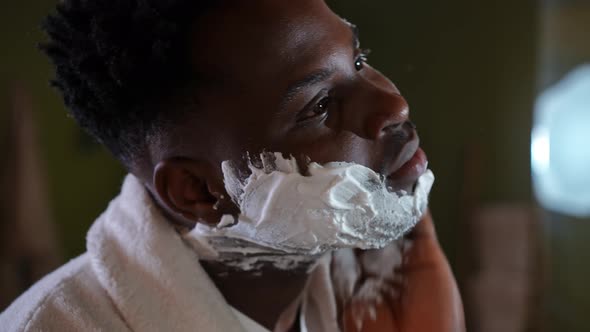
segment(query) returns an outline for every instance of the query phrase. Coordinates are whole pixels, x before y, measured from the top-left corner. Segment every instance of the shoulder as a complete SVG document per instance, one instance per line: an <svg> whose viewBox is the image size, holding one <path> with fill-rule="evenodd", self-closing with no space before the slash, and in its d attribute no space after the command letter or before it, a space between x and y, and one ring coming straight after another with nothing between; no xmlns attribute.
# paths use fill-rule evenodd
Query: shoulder
<svg viewBox="0 0 590 332"><path fill-rule="evenodd" d="M7 331L60 330L92 330L101 329L121 331L128 329L94 274L88 254L82 254L40 280L11 304L0 316L0 326Z"/></svg>

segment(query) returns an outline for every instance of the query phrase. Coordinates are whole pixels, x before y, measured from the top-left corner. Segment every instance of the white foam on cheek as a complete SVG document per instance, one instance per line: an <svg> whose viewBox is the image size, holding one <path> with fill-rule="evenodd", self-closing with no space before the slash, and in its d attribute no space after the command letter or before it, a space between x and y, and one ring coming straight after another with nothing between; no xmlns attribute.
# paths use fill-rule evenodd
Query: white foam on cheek
<svg viewBox="0 0 590 332"><path fill-rule="evenodd" d="M238 171L228 162L222 163L226 189L235 203L240 207L241 212L236 223L230 223L227 216L217 227L210 227L200 224L188 234L192 237L197 237L201 241L215 237L242 240L256 245L257 250L267 248L273 252L288 254L319 255L331 249L342 248L354 248L369 249L382 248L404 234L418 222L427 206L429 194L434 178L430 170L420 177L413 195L398 195L388 191L383 177L366 167L354 163L336 162L320 165L316 163L309 164L309 176L300 175L295 158L285 158L279 153L261 155L262 168L255 167L250 163L251 175L244 181L240 179ZM217 246L218 251L238 251L233 248L221 248Z"/></svg>

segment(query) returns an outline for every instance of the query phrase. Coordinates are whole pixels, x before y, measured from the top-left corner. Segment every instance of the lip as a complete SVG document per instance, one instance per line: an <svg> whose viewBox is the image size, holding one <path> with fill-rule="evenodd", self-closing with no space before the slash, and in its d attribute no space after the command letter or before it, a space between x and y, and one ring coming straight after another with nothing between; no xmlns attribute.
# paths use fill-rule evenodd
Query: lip
<svg viewBox="0 0 590 332"><path fill-rule="evenodd" d="M402 149L387 178L392 184L396 184L395 187L412 187L421 175L426 171L428 162L426 154L419 146L419 140L415 134L415 138L408 142Z"/></svg>

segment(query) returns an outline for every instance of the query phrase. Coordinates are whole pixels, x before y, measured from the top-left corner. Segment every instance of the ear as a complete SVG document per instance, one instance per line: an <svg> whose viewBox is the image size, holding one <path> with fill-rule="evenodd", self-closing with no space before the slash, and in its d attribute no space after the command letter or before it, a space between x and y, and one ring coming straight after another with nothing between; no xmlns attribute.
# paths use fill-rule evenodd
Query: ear
<svg viewBox="0 0 590 332"><path fill-rule="evenodd" d="M199 221L213 226L219 222L223 214L232 213L227 208L221 209L220 206L224 206L230 201L223 186L223 180L217 178L211 165L204 162L183 158L171 158L159 162L154 170L153 185L158 199L170 216L176 221L187 226L192 227Z"/></svg>

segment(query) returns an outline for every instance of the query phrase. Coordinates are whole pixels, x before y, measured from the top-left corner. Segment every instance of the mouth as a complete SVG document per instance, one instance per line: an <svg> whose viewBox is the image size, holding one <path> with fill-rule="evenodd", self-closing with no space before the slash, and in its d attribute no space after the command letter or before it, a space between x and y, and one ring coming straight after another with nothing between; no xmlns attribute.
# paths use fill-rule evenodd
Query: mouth
<svg viewBox="0 0 590 332"><path fill-rule="evenodd" d="M419 139L417 134L414 130L411 138L402 148L397 158L389 170L389 173L386 178L390 190L397 192L402 190L408 193L412 193L415 185L419 177L426 171L428 163L426 154L424 152L419 146Z"/></svg>

